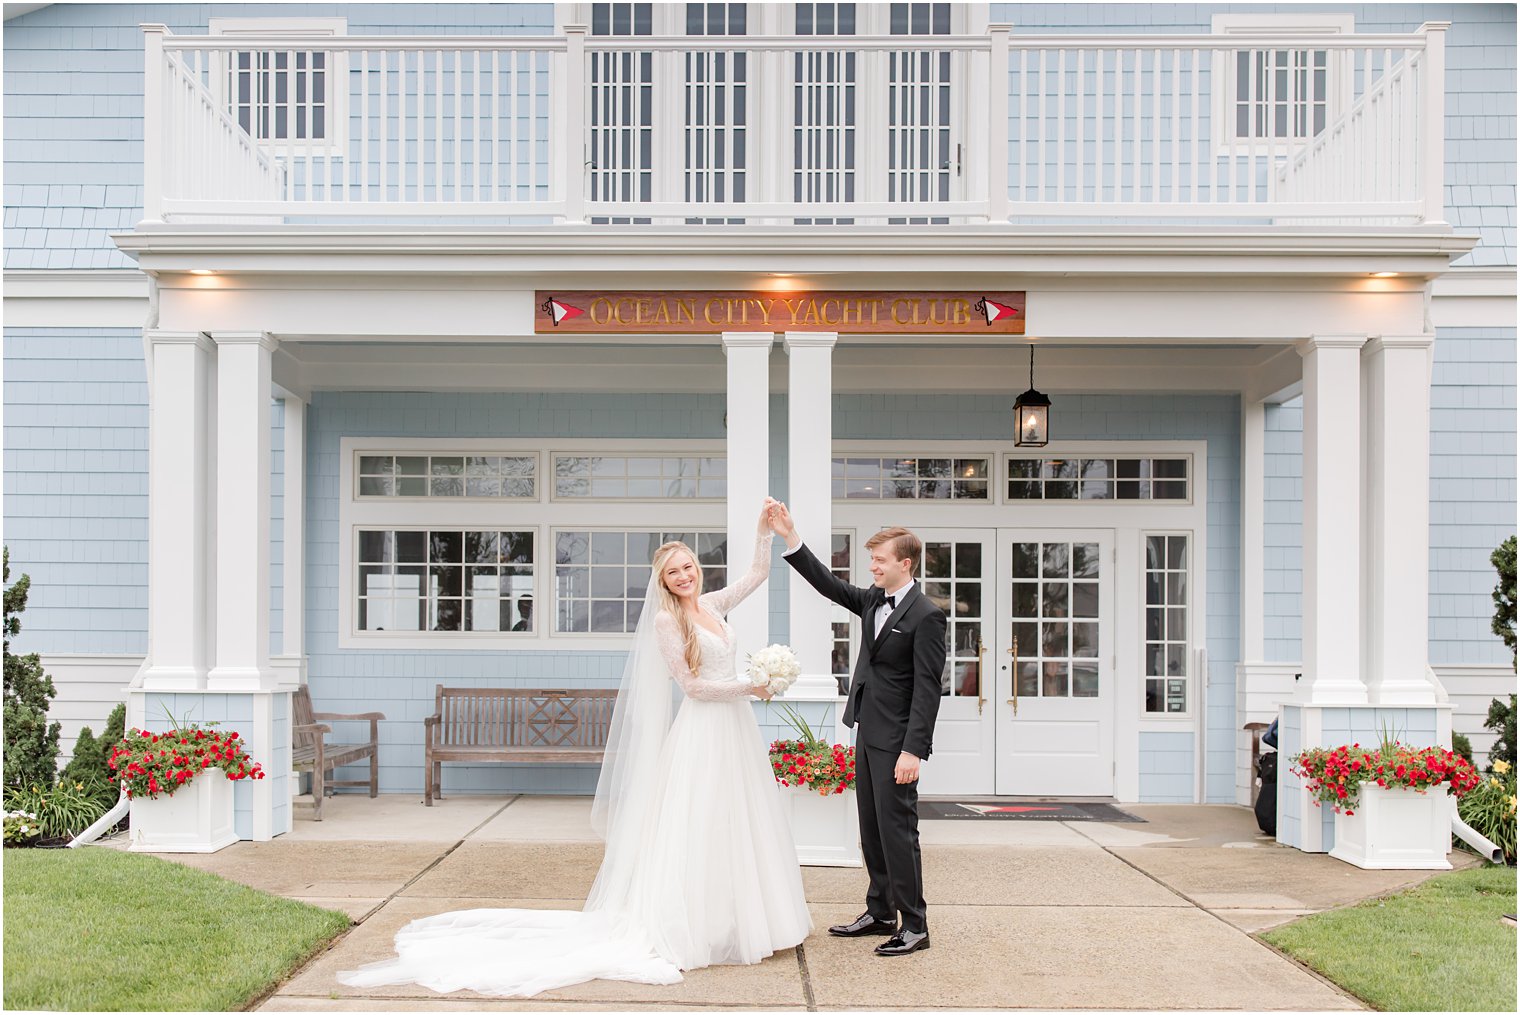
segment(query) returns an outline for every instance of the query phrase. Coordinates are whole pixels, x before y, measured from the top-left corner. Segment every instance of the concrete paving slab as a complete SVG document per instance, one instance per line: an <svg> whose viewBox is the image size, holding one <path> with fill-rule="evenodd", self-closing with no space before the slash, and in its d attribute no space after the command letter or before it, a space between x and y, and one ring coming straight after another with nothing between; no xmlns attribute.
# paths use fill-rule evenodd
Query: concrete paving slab
<svg viewBox="0 0 1520 1015"><path fill-rule="evenodd" d="M570 908L578 908L588 894L600 865L603 852L602 843L478 842L472 839L459 847L403 893L407 897L529 898L567 900Z"/></svg>
<svg viewBox="0 0 1520 1015"><path fill-rule="evenodd" d="M253 1010L280 1012L358 1012L391 1011L458 1012L575 1011L664 1011L679 1010L674 1003L638 1003L623 1001L593 1002L553 1001L537 998L515 1000L474 997L470 998L398 999L305 997L277 995ZM699 1010L734 1011L806 1011L806 1006L736 1005L702 1004Z"/></svg>
<svg viewBox="0 0 1520 1015"><path fill-rule="evenodd" d="M543 899L419 897L394 899L311 963L283 987L276 996L291 998L323 997L392 1000L438 999L442 996L416 984L357 989L337 983L336 973L393 956L394 933L409 920L452 910L483 907L545 909L578 908ZM568 1001L679 1007L691 1005L749 1005L767 1008L805 1006L800 966L794 949L789 949L752 966L718 966L689 972L681 984L651 985L598 980L540 994L544 1001ZM474 1000L484 996L463 990L445 997Z"/></svg>
<svg viewBox="0 0 1520 1015"><path fill-rule="evenodd" d="M1269 848L1246 850L1222 848L1169 849L1143 848L1114 850L1118 856L1175 889L1205 909L1287 909L1317 911L1333 908L1421 883L1437 871L1381 871L1360 869L1324 854L1305 853L1292 848L1275 845Z"/></svg>
<svg viewBox="0 0 1520 1015"><path fill-rule="evenodd" d="M314 842L282 837L266 842L238 842L214 854L161 854L162 858L205 870L258 889L285 896L370 899L389 897L445 852L448 844L437 842Z"/></svg>
<svg viewBox="0 0 1520 1015"><path fill-rule="evenodd" d="M1078 823L1045 821L986 819L921 819L919 823L921 845L988 845L1069 848L1067 849L1099 848L1098 844L1077 830Z"/></svg>
<svg viewBox="0 0 1520 1015"><path fill-rule="evenodd" d="M294 841L324 841L353 840L377 842L393 841L418 842L457 842L514 801L514 797L462 797L436 802L432 808L424 807L420 797L409 794L384 794L374 799L362 794L341 793L329 797L325 802L322 821L313 820L311 809L298 806L294 813L291 832L279 838Z"/></svg>
<svg viewBox="0 0 1520 1015"><path fill-rule="evenodd" d="M514 800L510 806L500 811L482 828L471 836L473 841L535 841L600 842L590 822L591 798L584 796L534 796L524 795Z"/></svg>
<svg viewBox="0 0 1520 1015"><path fill-rule="evenodd" d="M355 923L360 922L379 909L387 900L383 898L354 898L317 896L313 897L295 895L289 897L312 905L345 913Z"/></svg>
<svg viewBox="0 0 1520 1015"><path fill-rule="evenodd" d="M1055 905L1090 906L1126 905L1137 906L1186 907L1188 903L1161 885L1100 849L981 846L930 846L923 849L924 893L931 909L943 905L1020 906ZM809 902L863 905L869 879L863 868L803 868L804 891Z"/></svg>
<svg viewBox="0 0 1520 1015"><path fill-rule="evenodd" d="M1278 909L1257 910L1253 909L1221 909L1210 911L1216 916L1248 934L1256 934L1294 921L1313 912L1308 910Z"/></svg>
<svg viewBox="0 0 1520 1015"><path fill-rule="evenodd" d="M814 935L804 945L812 993L820 1006L870 1010L884 1008L1024 1008L1320 1010L1357 1010L1361 1005L1239 931L1194 908L1003 907L931 907L932 948L903 958L875 957L871 942ZM855 916L853 907L813 906L814 920L820 926Z"/></svg>

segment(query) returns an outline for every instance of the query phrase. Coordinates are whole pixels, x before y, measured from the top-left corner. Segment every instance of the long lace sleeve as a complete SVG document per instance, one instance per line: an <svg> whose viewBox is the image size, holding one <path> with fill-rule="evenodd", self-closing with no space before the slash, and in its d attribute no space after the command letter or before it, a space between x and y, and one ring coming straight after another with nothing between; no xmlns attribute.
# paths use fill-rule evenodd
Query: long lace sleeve
<svg viewBox="0 0 1520 1015"><path fill-rule="evenodd" d="M706 594L702 598L703 603L719 614L725 615L762 585L769 575L771 557L770 552L773 534L768 531L757 535L753 560L748 572L722 589Z"/></svg>
<svg viewBox="0 0 1520 1015"><path fill-rule="evenodd" d="M667 613L662 613L655 622L659 650L673 678L681 687L687 697L705 701L726 701L752 695L752 689L746 684L737 680L709 680L692 673L685 659L683 640L676 620Z"/></svg>

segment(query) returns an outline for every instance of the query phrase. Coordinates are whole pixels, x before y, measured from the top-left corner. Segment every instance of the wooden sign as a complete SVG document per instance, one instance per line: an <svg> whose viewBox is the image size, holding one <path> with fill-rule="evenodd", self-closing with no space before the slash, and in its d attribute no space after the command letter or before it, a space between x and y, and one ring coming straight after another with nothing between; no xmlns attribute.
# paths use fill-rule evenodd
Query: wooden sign
<svg viewBox="0 0 1520 1015"><path fill-rule="evenodd" d="M852 334L984 334L1017 335L1025 334L1025 293L976 291L824 291L800 292L729 291L538 291L535 293L535 334L717 334L728 331L833 332Z"/></svg>

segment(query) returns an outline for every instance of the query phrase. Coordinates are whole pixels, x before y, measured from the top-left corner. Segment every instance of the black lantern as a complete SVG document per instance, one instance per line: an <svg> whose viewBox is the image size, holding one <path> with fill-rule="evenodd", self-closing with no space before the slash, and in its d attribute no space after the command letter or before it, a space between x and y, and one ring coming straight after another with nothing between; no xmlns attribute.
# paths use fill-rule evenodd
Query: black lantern
<svg viewBox="0 0 1520 1015"><path fill-rule="evenodd" d="M1016 447L1044 447L1049 441L1049 413L1051 402L1048 396L1034 389L1034 345L1030 345L1030 388L1018 397L1014 407L1016 427Z"/></svg>

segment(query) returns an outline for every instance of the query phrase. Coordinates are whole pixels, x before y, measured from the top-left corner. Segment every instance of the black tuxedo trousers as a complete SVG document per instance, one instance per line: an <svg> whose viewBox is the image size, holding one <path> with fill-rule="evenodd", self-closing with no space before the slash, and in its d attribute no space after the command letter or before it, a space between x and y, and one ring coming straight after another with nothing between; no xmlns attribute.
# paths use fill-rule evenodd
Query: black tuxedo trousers
<svg viewBox="0 0 1520 1015"><path fill-rule="evenodd" d="M870 880L866 910L878 920L897 922L900 913L902 929L917 933L926 932L926 905L922 891L922 862L918 836L917 783L897 784L894 771L901 752L928 759L942 690L941 680L947 652L945 615L913 585L876 632L876 621L885 593L876 587L855 587L839 579L803 545L784 558L818 592L862 618L862 646L852 677L843 721L856 727L856 795L859 812L862 852Z"/></svg>

